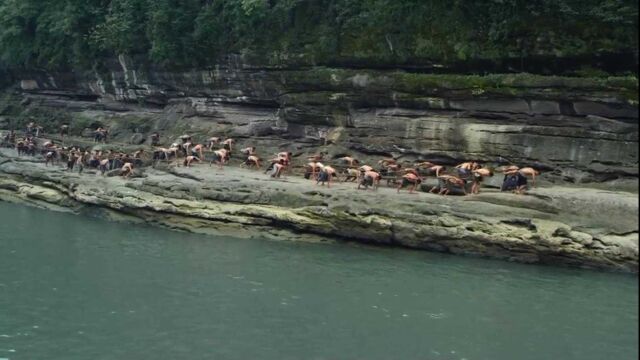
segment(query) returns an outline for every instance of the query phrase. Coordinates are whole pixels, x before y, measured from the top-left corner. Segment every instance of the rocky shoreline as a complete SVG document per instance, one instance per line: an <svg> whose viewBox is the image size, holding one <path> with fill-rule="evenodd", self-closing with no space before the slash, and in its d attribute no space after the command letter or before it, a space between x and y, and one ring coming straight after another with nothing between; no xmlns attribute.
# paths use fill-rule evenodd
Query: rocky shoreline
<svg viewBox="0 0 640 360"><path fill-rule="evenodd" d="M203 165L189 169L163 166L147 168L137 177L127 180L116 177L104 177L89 170L81 175L65 171L61 166L47 167L40 159L17 156L13 150L3 148L0 152L0 201L17 202L59 211L89 213L113 220L138 221L196 233L312 241L335 239L493 258L526 263L555 264L638 273L638 194L582 187L550 186L533 189L528 196L518 196L488 188L479 195L463 197L445 197L424 193L411 195L383 187L376 191L357 191L353 183L340 183L327 190L295 175L276 181L257 171L228 167L223 170Z"/></svg>

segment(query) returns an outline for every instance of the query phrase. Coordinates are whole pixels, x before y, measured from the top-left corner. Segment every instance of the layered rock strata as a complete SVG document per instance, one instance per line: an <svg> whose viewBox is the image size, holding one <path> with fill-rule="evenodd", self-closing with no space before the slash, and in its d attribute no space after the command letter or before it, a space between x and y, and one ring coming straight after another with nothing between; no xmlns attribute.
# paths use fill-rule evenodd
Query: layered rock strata
<svg viewBox="0 0 640 360"><path fill-rule="evenodd" d="M259 143L263 149L276 150L287 147L310 152L321 143L319 138L327 138L331 155L349 154L366 160L381 156L393 156L406 161L423 160L452 164L469 159L495 164L515 163L535 166L547 173L545 179L557 183L629 182L635 185L638 177L638 117L637 78L586 79L538 76L524 74L477 76L416 74L407 72L320 68L262 68L245 64L236 59L210 69L185 72L168 72L143 66L121 56L103 73L48 74L44 73L20 74L20 96L25 109L59 110L108 124L115 123L115 136L124 141L141 129L126 125L141 121L146 122L145 131L158 130L171 136L186 132L201 136L224 135Z"/></svg>

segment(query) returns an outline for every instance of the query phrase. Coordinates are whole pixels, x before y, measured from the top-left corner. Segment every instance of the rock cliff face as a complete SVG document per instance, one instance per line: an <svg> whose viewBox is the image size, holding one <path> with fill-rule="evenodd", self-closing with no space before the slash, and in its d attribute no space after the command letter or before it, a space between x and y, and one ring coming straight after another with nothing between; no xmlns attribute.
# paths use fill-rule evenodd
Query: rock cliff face
<svg viewBox="0 0 640 360"><path fill-rule="evenodd" d="M156 129L174 135L184 131L203 136L219 134L245 139L251 138L263 148L275 149L294 146L303 152L319 144L319 138L325 136L331 145L327 151L333 155L349 153L364 159L372 156L389 155L410 161L418 159L452 164L467 158L495 164L511 162L535 166L547 173L544 179L554 182L625 182L637 190L638 164L638 123L637 80L624 78L594 79L563 78L526 75L463 76L418 74L396 71L378 71L320 68L299 69L261 68L244 64L236 59L212 69L186 72L168 72L137 64L122 56L106 70L99 73L55 74L21 74L20 90L27 107L63 110L113 124L114 136L128 139L135 130L125 124L144 119L147 130Z"/></svg>

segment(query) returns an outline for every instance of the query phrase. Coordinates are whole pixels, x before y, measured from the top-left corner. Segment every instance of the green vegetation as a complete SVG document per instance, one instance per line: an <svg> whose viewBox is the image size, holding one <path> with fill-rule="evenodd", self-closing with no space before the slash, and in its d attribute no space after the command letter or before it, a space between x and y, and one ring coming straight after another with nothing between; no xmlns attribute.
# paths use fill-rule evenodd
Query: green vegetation
<svg viewBox="0 0 640 360"><path fill-rule="evenodd" d="M524 73L512 74L471 75L449 74L423 74L400 71L384 71L358 70L318 67L310 70L288 71L285 76L288 87L296 89L310 89L332 93L359 87L367 91L375 92L377 91L386 92L390 90L406 93L420 95L430 94L435 95L442 91L462 91L471 96L487 94L528 97L538 89L537 96L568 98L567 92L574 92L578 93L594 91L611 94L629 102L636 104L638 100L638 79L635 75L612 77L592 77L588 78L559 76L547 76Z"/></svg>
<svg viewBox="0 0 640 360"><path fill-rule="evenodd" d="M634 59L638 45L638 2L633 0L255 0L0 0L0 73L3 67L30 69L99 69L103 60L122 54L141 57L166 68L190 68L214 65L223 55L235 53L261 64L358 64L372 66L447 64L485 60L497 66L508 60L519 59L523 62L538 57L582 59L583 64L576 68L576 75L606 76L597 66L582 67L600 54L625 54Z"/></svg>

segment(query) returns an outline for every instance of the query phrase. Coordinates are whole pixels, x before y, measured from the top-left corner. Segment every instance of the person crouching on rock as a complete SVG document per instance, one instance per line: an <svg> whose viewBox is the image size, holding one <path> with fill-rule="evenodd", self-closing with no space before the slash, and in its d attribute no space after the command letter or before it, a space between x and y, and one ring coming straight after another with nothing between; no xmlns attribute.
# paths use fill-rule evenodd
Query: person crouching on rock
<svg viewBox="0 0 640 360"><path fill-rule="evenodd" d="M224 163L225 165L229 158L229 152L225 149L220 149L218 150L213 152L213 158L210 164L210 167L215 162L218 166L222 170Z"/></svg>
<svg viewBox="0 0 640 360"><path fill-rule="evenodd" d="M282 165L283 163L284 167L282 170L282 175L283 175L289 171L291 164L293 155L292 152L281 152L276 155L279 160L283 160Z"/></svg>
<svg viewBox="0 0 640 360"><path fill-rule="evenodd" d="M128 162L124 164L121 169L120 174L123 178L129 178L131 175L133 171L133 164L130 162Z"/></svg>
<svg viewBox="0 0 640 360"><path fill-rule="evenodd" d="M317 180L318 175L321 170L324 166L322 163L318 162L309 162L306 167L304 178L307 179Z"/></svg>
<svg viewBox="0 0 640 360"><path fill-rule="evenodd" d="M435 165L433 166L428 168L427 170L427 174L430 175L434 175L437 177L439 177L441 173L442 173L446 170L445 166L439 165Z"/></svg>
<svg viewBox="0 0 640 360"><path fill-rule="evenodd" d="M347 181L351 182L355 182L358 178L360 174L361 173L357 170L359 169L352 168L348 168L343 171L345 178L344 177L343 182L347 182Z"/></svg>
<svg viewBox="0 0 640 360"><path fill-rule="evenodd" d="M227 138L229 139L225 139L222 143L224 149L231 153L235 140L231 138Z"/></svg>
<svg viewBox="0 0 640 360"><path fill-rule="evenodd" d="M485 168L481 168L479 169L473 170L472 174L473 176L473 180L471 190L471 194L478 194L480 190L480 186L482 181L483 181L484 177L491 177L494 175L492 170Z"/></svg>
<svg viewBox="0 0 640 360"><path fill-rule="evenodd" d="M204 159L203 150L204 152L205 146L202 144L197 144L191 148L191 154L192 156L196 156L200 159Z"/></svg>
<svg viewBox="0 0 640 360"><path fill-rule="evenodd" d="M210 151L212 151L214 146L220 144L221 140L219 137L210 137L207 142L207 146Z"/></svg>
<svg viewBox="0 0 640 360"><path fill-rule="evenodd" d="M327 165L320 168L317 179L316 184L316 185L321 184L323 187L326 181L327 187L330 188L330 185L333 178L337 174L335 169L332 167Z"/></svg>
<svg viewBox="0 0 640 360"><path fill-rule="evenodd" d="M349 156L339 157L338 159L346 164L351 167L357 166L359 164L359 160Z"/></svg>
<svg viewBox="0 0 640 360"><path fill-rule="evenodd" d="M321 153L310 155L312 156L307 157L307 160L310 161L315 162L319 162L323 160L324 156L325 155L328 153L324 152L319 152Z"/></svg>
<svg viewBox="0 0 640 360"><path fill-rule="evenodd" d="M527 189L527 177L520 171L522 170L515 166L510 166L503 171L505 175L502 186L501 191L508 191L510 190L517 194L523 194Z"/></svg>
<svg viewBox="0 0 640 360"><path fill-rule="evenodd" d="M196 156L190 155L185 158L183 162L183 166L188 167L190 167L193 162L198 162L202 161Z"/></svg>
<svg viewBox="0 0 640 360"><path fill-rule="evenodd" d="M450 175L443 175L444 184L440 188L439 194L445 196L449 194L453 190L457 188L461 189L464 195L467 195L466 189L466 185L467 181L463 179L456 176Z"/></svg>
<svg viewBox="0 0 640 360"><path fill-rule="evenodd" d="M477 169L481 167L475 162L465 162L461 164L460 164L455 167L457 170L458 174L460 178L467 178L471 176L472 175L472 171Z"/></svg>
<svg viewBox="0 0 640 360"><path fill-rule="evenodd" d="M285 168L284 159L281 159L277 162L273 163L271 172L270 177L275 178L280 178L281 175Z"/></svg>
<svg viewBox="0 0 640 360"><path fill-rule="evenodd" d="M240 152L241 153L247 156L257 155L256 154L256 147L246 147L248 148L241 149Z"/></svg>
<svg viewBox="0 0 640 360"><path fill-rule="evenodd" d="M357 189L361 189L360 188L362 185L366 191L367 190L369 186L372 186L373 190L377 190L379 184L381 180L381 175L377 172L370 170L372 171L365 171L362 175L361 181L359 183Z"/></svg>
<svg viewBox="0 0 640 360"><path fill-rule="evenodd" d="M399 193L401 189L402 188L410 185L409 192L409 194L413 194L416 188L420 183L421 185L422 180L417 174L417 172L413 171L414 172L409 171L402 176L402 181L398 187L397 188L397 192Z"/></svg>
<svg viewBox="0 0 640 360"><path fill-rule="evenodd" d="M256 168L260 168L261 166L259 157L258 157L254 155L251 155L247 157L247 158L241 165L241 167L250 167L248 168L255 166Z"/></svg>
<svg viewBox="0 0 640 360"><path fill-rule="evenodd" d="M535 179L540 173L539 171L531 167L526 167L518 169L520 170L517 171L522 175L526 177L531 177L532 179L532 187L535 187Z"/></svg>

